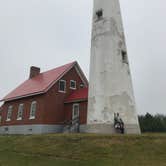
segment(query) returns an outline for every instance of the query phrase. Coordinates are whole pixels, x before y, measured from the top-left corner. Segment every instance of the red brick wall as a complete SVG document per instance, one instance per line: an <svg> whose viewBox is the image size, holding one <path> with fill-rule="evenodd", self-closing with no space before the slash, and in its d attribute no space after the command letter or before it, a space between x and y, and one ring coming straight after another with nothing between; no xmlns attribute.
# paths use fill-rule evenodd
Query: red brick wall
<svg viewBox="0 0 166 166"><path fill-rule="evenodd" d="M2 112L2 121L0 125L14 125L33 124L62 124L65 120L64 100L73 90L70 89L70 80L75 80L77 83L77 89L79 89L82 82L74 67L69 72L64 75L62 79L67 81L66 82L66 93L64 93L58 92L59 85L59 81L52 87L49 90L46 94L29 97L13 101L7 102L3 105ZM36 117L33 121L29 119L31 103L33 101L37 101L37 106ZM24 110L23 119L19 121L17 119L18 108L19 104L21 104L24 103ZM8 107L9 105L13 105L12 119L8 123L6 120ZM84 104L83 107L85 107Z"/></svg>
<svg viewBox="0 0 166 166"><path fill-rule="evenodd" d="M59 82L58 82L50 89L46 95L45 99L45 103L46 107L45 110L44 121L43 122L47 124L51 124L60 123L58 124L64 123L65 119L64 105L64 101L67 97L67 96L73 92L72 88L71 90L70 87L70 80L74 80L76 81L77 89L79 89L82 82L81 78L80 78L75 69L76 68L72 68L68 73L64 75L65 76L60 79L66 80L66 93L64 93L58 92L59 86Z"/></svg>
<svg viewBox="0 0 166 166"><path fill-rule="evenodd" d="M2 121L0 125L14 125L31 124L41 124L43 120L44 106L44 95L37 95L39 96L30 97L17 100L13 101L7 102L3 105L2 112ZM32 102L35 101L37 102L37 104L36 119L31 120L29 119L31 103ZM17 120L17 116L19 104L22 104L23 102L24 106L23 119L21 120ZM12 115L11 120L12 121L6 121L7 116L7 112L8 108L11 104L13 107Z"/></svg>

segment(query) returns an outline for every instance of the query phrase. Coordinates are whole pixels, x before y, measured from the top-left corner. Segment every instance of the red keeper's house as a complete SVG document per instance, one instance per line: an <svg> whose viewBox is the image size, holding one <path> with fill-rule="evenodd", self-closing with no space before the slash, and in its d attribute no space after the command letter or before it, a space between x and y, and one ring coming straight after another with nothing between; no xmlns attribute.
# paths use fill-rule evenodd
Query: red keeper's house
<svg viewBox="0 0 166 166"><path fill-rule="evenodd" d="M31 67L30 71L30 75L29 79L24 82L0 101L4 101L4 103L0 109L0 134L35 134L46 133L69 132L79 132L80 125L86 124L87 116L88 87L88 82L85 76L77 62L73 62L68 64L67 64L46 72L40 73L40 68L35 67Z"/></svg>

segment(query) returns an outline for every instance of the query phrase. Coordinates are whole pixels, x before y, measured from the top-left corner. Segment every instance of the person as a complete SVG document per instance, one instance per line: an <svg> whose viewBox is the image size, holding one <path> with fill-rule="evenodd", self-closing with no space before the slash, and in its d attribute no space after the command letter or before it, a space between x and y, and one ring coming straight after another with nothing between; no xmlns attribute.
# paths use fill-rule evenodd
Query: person
<svg viewBox="0 0 166 166"><path fill-rule="evenodd" d="M114 113L114 125L115 129L120 129L120 122L119 113L115 114L117 113Z"/></svg>
<svg viewBox="0 0 166 166"><path fill-rule="evenodd" d="M124 123L122 119L120 117L120 130L123 135L124 133Z"/></svg>
<svg viewBox="0 0 166 166"><path fill-rule="evenodd" d="M114 125L115 129L120 130L120 131L123 135L124 131L124 123L122 119L120 118L119 113L114 113Z"/></svg>

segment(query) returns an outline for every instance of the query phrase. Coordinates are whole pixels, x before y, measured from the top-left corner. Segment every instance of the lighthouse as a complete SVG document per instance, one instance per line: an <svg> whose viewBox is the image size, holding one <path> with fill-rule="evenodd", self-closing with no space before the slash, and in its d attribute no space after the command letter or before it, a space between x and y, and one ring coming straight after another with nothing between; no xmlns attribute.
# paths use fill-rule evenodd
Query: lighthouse
<svg viewBox="0 0 166 166"><path fill-rule="evenodd" d="M118 132L115 126L115 115L122 121L124 129L124 133L131 134L139 134L140 130L135 104L129 62L126 46L124 33L121 14L119 0L94 0L93 19L91 46L90 73L88 105L87 125L81 127L85 132L94 133L114 133Z"/></svg>

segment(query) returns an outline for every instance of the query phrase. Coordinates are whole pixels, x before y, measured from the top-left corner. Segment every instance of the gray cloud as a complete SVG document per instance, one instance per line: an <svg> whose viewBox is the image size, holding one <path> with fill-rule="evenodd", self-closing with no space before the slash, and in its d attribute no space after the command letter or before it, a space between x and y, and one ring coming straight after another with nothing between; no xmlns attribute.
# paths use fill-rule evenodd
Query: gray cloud
<svg viewBox="0 0 166 166"><path fill-rule="evenodd" d="M2 97L13 89L28 77L29 73L29 67L32 65L40 66L44 71L69 62L72 61L77 60L88 77L89 73L90 46L91 28L91 24L93 1L91 0L18 0L0 0L0 97ZM128 50L135 94L138 112L143 113L147 112L154 113L165 113L166 108L166 104L165 100L166 96L166 78L164 75L166 68L165 64L166 60L166 50L164 45L166 42L165 33L166 35L166 22L163 21L166 16L166 2L163 0L124 0L120 0Z"/></svg>

